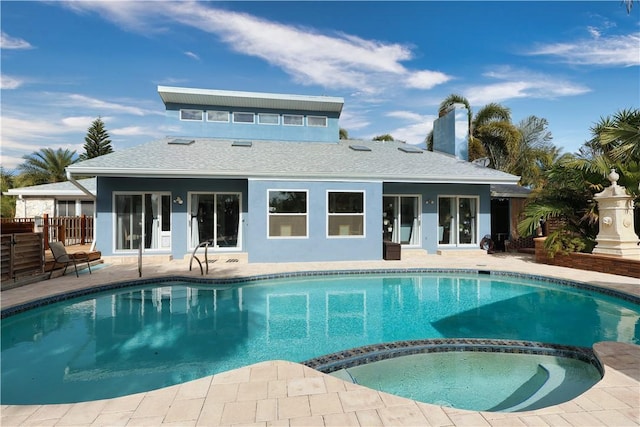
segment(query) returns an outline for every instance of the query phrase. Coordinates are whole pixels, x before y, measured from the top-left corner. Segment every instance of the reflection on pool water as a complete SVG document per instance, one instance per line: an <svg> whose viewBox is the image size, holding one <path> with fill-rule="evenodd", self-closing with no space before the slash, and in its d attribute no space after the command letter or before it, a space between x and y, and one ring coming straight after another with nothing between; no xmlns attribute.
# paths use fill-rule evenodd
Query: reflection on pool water
<svg viewBox="0 0 640 427"><path fill-rule="evenodd" d="M511 412L533 410L565 402L583 393L601 379L601 372L592 364L570 358L544 355L462 351L458 352L443 352L408 355L347 368L331 373L339 378L392 394L423 402L469 410Z"/></svg>
<svg viewBox="0 0 640 427"><path fill-rule="evenodd" d="M2 324L2 404L35 404L72 402L114 397L164 387L269 359L301 361L355 347L381 342L448 337L515 339L589 347L595 342L607 340L640 344L640 305L600 294L538 281L496 276L413 273L398 274L346 275L299 277L210 286L191 283L166 282L134 288L124 288L47 305L4 317Z"/></svg>

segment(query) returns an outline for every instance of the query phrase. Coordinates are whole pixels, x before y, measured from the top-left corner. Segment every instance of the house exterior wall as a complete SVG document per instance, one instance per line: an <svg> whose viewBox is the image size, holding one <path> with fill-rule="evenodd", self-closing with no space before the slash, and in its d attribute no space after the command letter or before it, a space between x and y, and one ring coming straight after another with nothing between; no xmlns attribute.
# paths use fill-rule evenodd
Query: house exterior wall
<svg viewBox="0 0 640 427"><path fill-rule="evenodd" d="M148 250L144 253L169 254L175 258L188 257L192 250L189 246L189 222L191 218L188 200L190 193L221 193L230 192L241 193L240 243L238 248L220 249L219 253L238 252L247 252L249 262L290 262L382 259L382 204L383 196L419 196L420 241L411 247L424 249L429 253L436 253L439 248L438 239L438 196L470 196L479 198L478 217L478 237L491 233L490 194L489 185L389 183L372 182L254 180L176 179L140 179L99 177L96 228L96 241L98 249L106 256L126 255L126 251L115 251L115 218L114 193L142 193L157 192L170 193L172 201L179 197L183 200L182 204L171 202L171 250ZM304 191L307 195L307 237L268 237L268 217L269 191ZM327 194L331 192L364 192L364 236L328 236L327 225ZM447 247L448 250L469 249L463 246L455 248Z"/></svg>
<svg viewBox="0 0 640 427"><path fill-rule="evenodd" d="M188 192L213 193L233 192L242 194L241 203L241 217L239 233L242 239L239 250L243 250L246 246L246 221L248 204L247 199L247 180L183 179L161 179L98 177L97 186L99 195L96 207L96 246L104 256L119 256L127 253L115 250L115 219L114 192L144 193L155 192L171 193L171 250L153 250L152 254L170 254L175 258L182 258L190 254L189 243L189 230L188 226L191 216L189 211ZM173 202L178 196L183 200L182 204Z"/></svg>
<svg viewBox="0 0 640 427"><path fill-rule="evenodd" d="M239 108L233 109L222 106L209 106L187 105L168 103L166 107L166 120L174 135L188 135L192 137L209 137L233 139L248 139L288 141L325 142L336 142L339 138L339 113L301 111L291 110L276 110ZM234 123L231 113L227 123L206 121L206 111L218 111L255 113L255 123ZM199 121L180 120L180 109L194 109L204 111L203 119ZM304 126L286 126L282 124L282 114L304 115ZM279 124L258 124L257 113L280 114ZM327 116L327 126L323 127L307 125L307 116Z"/></svg>
<svg viewBox="0 0 640 427"><path fill-rule="evenodd" d="M251 203L248 218L250 232L247 241L249 262L269 262L363 260L382 259L382 182L292 181L268 180L249 180L249 191ZM304 238L268 238L268 194L269 190L282 191L307 191L308 205L308 236ZM363 236L327 237L327 195L328 191L364 191L365 230Z"/></svg>
<svg viewBox="0 0 640 427"><path fill-rule="evenodd" d="M16 205L15 218L32 218L46 214L50 216L54 216L54 198L25 198L16 198Z"/></svg>
<svg viewBox="0 0 640 427"><path fill-rule="evenodd" d="M419 195L421 202L421 248L432 254L436 253L439 248L438 241L438 196L462 196L479 197L479 214L478 231L479 241L483 235L491 233L491 218L490 185L458 184L423 184L401 183L385 183L383 187L383 195ZM468 249L464 247L455 248L447 247L447 250Z"/></svg>

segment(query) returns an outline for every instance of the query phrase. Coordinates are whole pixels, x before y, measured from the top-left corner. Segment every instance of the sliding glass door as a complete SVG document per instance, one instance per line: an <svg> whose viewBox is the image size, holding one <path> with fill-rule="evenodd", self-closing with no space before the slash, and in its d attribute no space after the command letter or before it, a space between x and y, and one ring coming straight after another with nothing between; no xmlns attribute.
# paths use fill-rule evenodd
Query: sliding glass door
<svg viewBox="0 0 640 427"><path fill-rule="evenodd" d="M383 197L383 238L384 240L411 246L420 244L420 214L419 209L420 205L419 196L392 196L388 195Z"/></svg>
<svg viewBox="0 0 640 427"><path fill-rule="evenodd" d="M239 248L240 201L241 194L237 193L190 193L189 210L191 215L190 224L190 248L194 248L204 242L209 242L211 247L218 248Z"/></svg>

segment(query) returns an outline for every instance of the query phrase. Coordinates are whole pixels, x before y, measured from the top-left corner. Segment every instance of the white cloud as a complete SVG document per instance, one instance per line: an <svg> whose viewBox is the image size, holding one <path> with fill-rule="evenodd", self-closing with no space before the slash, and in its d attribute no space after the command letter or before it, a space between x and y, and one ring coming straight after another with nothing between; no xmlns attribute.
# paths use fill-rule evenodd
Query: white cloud
<svg viewBox="0 0 640 427"><path fill-rule="evenodd" d="M31 49L34 47L30 43L22 39L9 36L6 32L0 32L0 49L4 49L7 50L11 49L15 50L24 49Z"/></svg>
<svg viewBox="0 0 640 427"><path fill-rule="evenodd" d="M157 134L157 130L153 129L149 129L144 127L138 126L124 126L126 127L115 128L108 130L109 134L115 136L147 136Z"/></svg>
<svg viewBox="0 0 640 427"><path fill-rule="evenodd" d="M353 112L345 108L342 112L340 116L339 123L340 127L346 129L349 133L349 137L355 137L354 132L355 131L366 128L370 125L370 122L366 115L358 112Z"/></svg>
<svg viewBox="0 0 640 427"><path fill-rule="evenodd" d="M5 90L10 90L19 88L24 82L24 81L18 78L3 74L1 75L0 76L0 89Z"/></svg>
<svg viewBox="0 0 640 427"><path fill-rule="evenodd" d="M232 49L241 54L260 58L270 64L280 68L292 76L297 83L309 85L318 85L334 89L356 89L367 96L383 92L390 87L399 86L399 82L404 82L408 87L416 89L429 89L451 79L443 73L426 70L409 70L401 63L413 59L413 53L407 45L365 39L345 33L322 34L316 30L269 21L247 14L212 8L209 3L187 1L181 2L154 2L151 8L143 2L73 2L69 7L77 11L94 11L122 26L143 33L153 26L151 21L174 22L195 28L218 37Z"/></svg>
<svg viewBox="0 0 640 427"><path fill-rule="evenodd" d="M86 116L74 116L70 117L66 117L61 119L61 123L65 126L67 131L87 131L93 121L96 117Z"/></svg>
<svg viewBox="0 0 640 427"><path fill-rule="evenodd" d="M557 43L541 45L531 51L527 54L557 57L562 62L575 65L624 66L640 66L640 33L627 34L627 35L605 36L598 29L591 27L588 30L592 37L588 39L579 40L574 42Z"/></svg>
<svg viewBox="0 0 640 427"><path fill-rule="evenodd" d="M82 107L86 109L89 108L97 110L99 115L103 115L105 112L109 112L127 114L139 116L163 114L157 111L145 109L135 106L111 102L98 99L79 94L60 94L60 105L67 107Z"/></svg>
<svg viewBox="0 0 640 427"><path fill-rule="evenodd" d="M486 73L483 76L493 79L500 80L499 82L469 87L463 91L472 105L480 105L492 102L500 102L511 99L520 98L539 98L552 99L567 96L573 96L588 93L590 89L557 76L553 76L505 67L498 67L494 70Z"/></svg>
<svg viewBox="0 0 640 427"><path fill-rule="evenodd" d="M421 89L430 89L440 84L448 82L452 78L445 74L440 72L430 71L419 71L414 73L409 76L406 83L408 87L412 88Z"/></svg>
<svg viewBox="0 0 640 427"><path fill-rule="evenodd" d="M415 145L424 143L426 136L433 128L433 123L437 116L435 115L426 115L408 111L393 111L386 114L387 116L404 120L410 122L405 125L402 125L395 128L389 132L396 140L404 141Z"/></svg>
<svg viewBox="0 0 640 427"><path fill-rule="evenodd" d="M184 54L189 57L191 58L199 61L200 59L200 57L196 54L193 52L189 51L185 51Z"/></svg>

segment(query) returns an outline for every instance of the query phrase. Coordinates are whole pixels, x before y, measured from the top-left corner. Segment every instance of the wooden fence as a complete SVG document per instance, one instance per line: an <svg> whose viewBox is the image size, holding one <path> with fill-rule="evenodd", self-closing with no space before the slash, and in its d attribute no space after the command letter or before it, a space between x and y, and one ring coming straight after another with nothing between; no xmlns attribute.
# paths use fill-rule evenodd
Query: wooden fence
<svg viewBox="0 0 640 427"><path fill-rule="evenodd" d="M25 232L11 234L2 234L0 237L0 256L1 268L0 277L3 282L9 279L15 279L26 276L40 274L44 273L44 245L42 233Z"/></svg>
<svg viewBox="0 0 640 427"><path fill-rule="evenodd" d="M93 216L58 217L50 217L46 214L39 218L2 218L1 221L3 230L9 227L9 224L34 223L37 228L42 230L45 244L45 250L48 249L48 241L62 241L66 246L78 244L87 244L93 242L94 236L94 220Z"/></svg>

